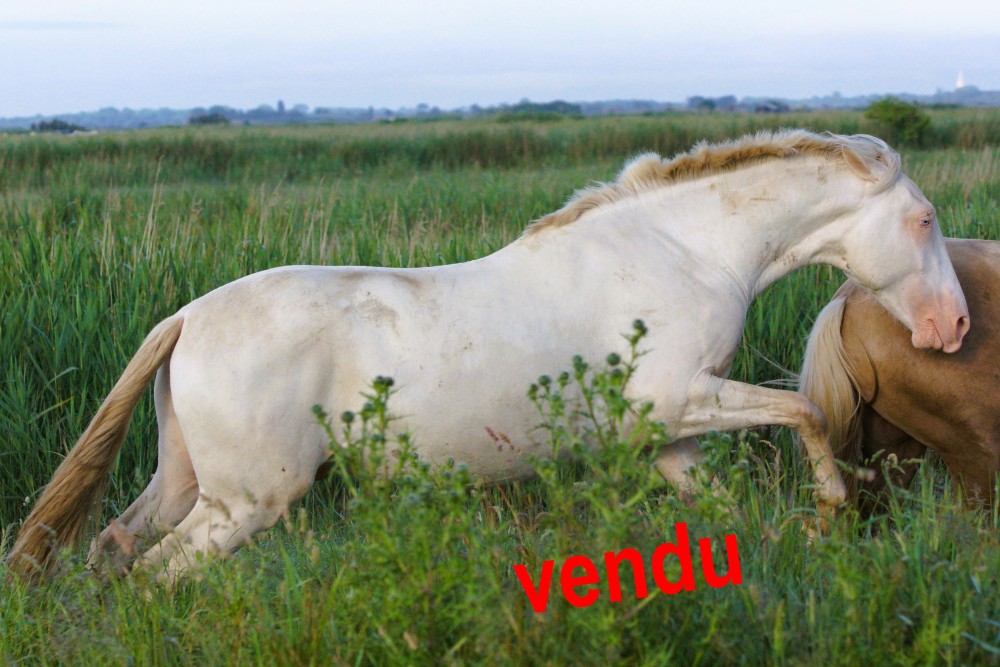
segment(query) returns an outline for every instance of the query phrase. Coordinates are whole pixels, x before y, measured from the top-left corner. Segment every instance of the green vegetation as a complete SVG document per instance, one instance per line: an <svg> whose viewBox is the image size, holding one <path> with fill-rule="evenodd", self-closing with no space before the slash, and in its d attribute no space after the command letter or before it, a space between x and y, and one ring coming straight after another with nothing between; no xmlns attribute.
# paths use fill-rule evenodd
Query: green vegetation
<svg viewBox="0 0 1000 667"><path fill-rule="evenodd" d="M99 194L106 189L171 183L205 185L286 186L295 183L330 183L335 179L360 175L398 177L408 174L473 168L534 169L588 168L581 181L564 183L566 191L602 175L593 164L618 166L636 151L652 150L667 155L686 150L699 140L720 140L760 130L796 127L847 134L863 132L880 135L881 124L858 113L752 114L675 114L636 117L609 117L581 120L568 118L542 123L525 120L499 123L482 120L453 120L337 126L243 127L189 127L68 137L0 135L0 192L93 184ZM976 150L986 146L1000 146L1000 114L986 110L945 110L928 112L934 122L925 147Z"/></svg>
<svg viewBox="0 0 1000 667"><path fill-rule="evenodd" d="M886 97L872 104L866 109L865 117L878 123L886 130L879 135L889 141L903 145L919 147L925 145L932 131L931 117L917 106L894 97Z"/></svg>
<svg viewBox="0 0 1000 667"><path fill-rule="evenodd" d="M0 656L6 662L32 664L508 664L1000 664L1000 508L968 514L952 501L950 484L937 461L924 466L914 489L898 493L887 514L867 521L846 510L829 536L808 547L803 527L815 514L808 471L783 428L705 438L710 466L722 484L686 503L657 480L642 449L620 444L612 424L601 422L609 447L575 464L539 464L539 479L502 487L470 481L460 467L431 471L412 462L405 476L388 485L354 462L313 490L288 524L270 531L228 563L211 563L199 579L171 592L134 578L102 585L69 560L65 575L35 590L0 582ZM528 221L558 207L576 187L612 178L626 157L641 150L682 151L700 138L719 139L765 127L800 125L819 130L880 133L861 113L769 116L702 114L506 123L451 121L343 127L275 128L204 127L84 136L0 136L0 552L8 550L19 521L152 325L200 294L250 272L284 264L319 263L421 266L468 260L491 252L514 240ZM628 567L623 568L624 600L611 604L604 596L585 610L569 606L554 587L547 612L535 615L511 570L519 562L536 574L542 561L582 554L600 564L603 552L632 546L646 557L683 521L694 539L734 533L740 546L742 585L630 599ZM1000 228L1000 112L930 109L931 127L923 150L904 150L905 170L934 202L947 235L996 238ZM834 270L818 266L780 281L753 306L732 376L757 383L798 368L808 327L843 278ZM102 520L115 516L137 495L155 466L155 420L149 399L139 406L101 513ZM594 387L596 401L615 409L616 363L566 359L567 374L533 393L550 433L568 448L581 434L561 422L552 397L562 381ZM380 383L354 421L376 425L391 415L390 386ZM331 435L342 438L344 422L334 415ZM372 445L354 432L359 448Z"/></svg>

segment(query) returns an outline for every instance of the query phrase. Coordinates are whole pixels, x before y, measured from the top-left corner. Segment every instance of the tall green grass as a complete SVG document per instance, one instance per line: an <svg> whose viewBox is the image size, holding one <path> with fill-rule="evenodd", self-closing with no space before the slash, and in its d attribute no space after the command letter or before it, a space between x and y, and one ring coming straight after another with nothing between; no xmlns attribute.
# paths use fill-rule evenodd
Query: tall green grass
<svg viewBox="0 0 1000 667"><path fill-rule="evenodd" d="M596 159L621 160L632 152L653 150L668 155L683 151L699 140L720 140L762 130L796 127L847 134L863 132L881 135L887 129L857 112L813 112L781 115L675 113L644 117L570 118L550 123L500 123L478 120L350 126L255 128L177 128L77 136L52 135L44 137L9 135L0 142L0 194L20 189L85 186L97 182L103 187L183 181L245 183L312 182L386 168L400 175L413 170L548 166L589 165ZM971 149L1000 145L1000 122L991 111L953 110L931 112L935 123L926 147Z"/></svg>
<svg viewBox="0 0 1000 667"><path fill-rule="evenodd" d="M322 486L302 504L308 518L269 533L231 562L207 568L202 580L172 592L128 580L105 587L75 571L36 591L0 583L0 657L13 662L178 664L275 663L644 663L855 664L862 659L907 664L1000 662L1000 549L997 514L968 514L955 505L940 466L926 465L914 490L898 494L888 515L866 522L848 512L828 538L807 549L801 523L811 515L810 480L784 430L767 430L706 439L713 466L737 507L709 492L689 507L663 486L647 490L648 458L623 463L623 491L643 491L639 513L593 506L605 464L568 470L557 482L538 481L453 494L453 482L435 476L419 504L390 493L380 504L345 505L343 486ZM478 258L511 242L529 221L556 208L578 187L611 178L627 156L640 150L681 151L700 138L718 139L781 123L842 132L868 131L860 114L810 114L777 118L687 115L511 124L457 122L356 127L183 129L77 137L0 136L0 529L5 551L19 522L153 323L205 292L250 272L284 264L432 265ZM680 520L689 523L693 537L736 532L745 579L741 586L577 609L562 604L535 616L513 577L511 565L632 546L647 556ZM935 135L945 148L904 152L905 169L936 205L948 235L997 238L1000 195L999 113L934 112ZM780 378L798 367L808 327L843 278L834 270L817 266L778 282L751 308L733 377L755 383ZM137 495L155 466L155 422L149 400L138 408L101 514L114 517Z"/></svg>

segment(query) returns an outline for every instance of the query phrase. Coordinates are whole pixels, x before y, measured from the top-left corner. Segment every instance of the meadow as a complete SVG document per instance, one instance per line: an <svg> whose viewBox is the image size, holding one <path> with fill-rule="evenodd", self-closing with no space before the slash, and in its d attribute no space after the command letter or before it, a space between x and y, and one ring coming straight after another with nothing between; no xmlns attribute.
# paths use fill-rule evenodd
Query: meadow
<svg viewBox="0 0 1000 667"><path fill-rule="evenodd" d="M978 513L963 509L941 464L930 456L911 490L898 489L885 513L865 519L846 508L827 535L809 546L803 526L816 514L806 469L787 430L761 429L704 438L709 455L703 494L689 504L657 478L643 449L613 431L613 415L593 427L609 435L606 451L571 464L538 464L538 479L499 487L475 482L460 467L431 471L418 465L392 484L370 475L355 461L316 487L286 521L224 563L209 562L195 580L170 591L139 577L102 583L81 568L82 551L67 555L61 575L36 588L0 580L0 660L9 664L760 664L1000 664L1000 506ZM20 521L152 325L199 295L248 273L285 264L428 266L479 258L513 241L530 221L559 207L576 188L613 177L626 158L646 149L672 155L701 139L718 140L779 125L893 136L859 112L781 115L681 114L626 118L374 124L368 126L175 128L80 136L0 135L0 554L7 554ZM544 561L584 555L601 564L603 552L634 547L646 558L684 522L693 539L736 535L743 583L714 590L699 579L698 590L636 599L624 574L624 600L576 608L554 591L544 614L534 613L511 567L522 563L536 577ZM996 239L1000 233L1000 111L932 110L933 133L921 147L900 146L906 172L935 204L945 235ZM752 306L732 377L754 383L793 380L812 321L844 278L832 268L812 267L778 282ZM140 404L96 522L107 522L137 496L155 467L156 421L149 397ZM559 424L549 392L536 393L540 416L561 447L574 447L584 435ZM567 358L567 379L601 392L617 380L601 358L577 374ZM717 476L723 491L712 494L707 477Z"/></svg>

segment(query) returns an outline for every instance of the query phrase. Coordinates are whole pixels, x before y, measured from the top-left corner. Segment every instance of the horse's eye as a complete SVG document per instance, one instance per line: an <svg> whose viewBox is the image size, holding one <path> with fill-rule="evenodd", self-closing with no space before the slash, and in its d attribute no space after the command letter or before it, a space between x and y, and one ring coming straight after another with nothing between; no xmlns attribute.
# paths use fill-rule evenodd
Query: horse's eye
<svg viewBox="0 0 1000 667"><path fill-rule="evenodd" d="M920 225L923 227L927 227L931 225L932 219L931 217L925 217L920 220Z"/></svg>

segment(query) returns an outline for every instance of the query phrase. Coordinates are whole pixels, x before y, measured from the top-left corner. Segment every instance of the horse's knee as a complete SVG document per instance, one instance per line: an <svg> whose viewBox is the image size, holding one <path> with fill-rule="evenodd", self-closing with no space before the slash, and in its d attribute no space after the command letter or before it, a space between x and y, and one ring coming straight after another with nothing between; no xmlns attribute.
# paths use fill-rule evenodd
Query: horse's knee
<svg viewBox="0 0 1000 667"><path fill-rule="evenodd" d="M799 430L804 438L813 438L825 440L827 436L828 423L825 413L814 403L804 396L798 395L799 400L797 400L795 408L795 419L799 425Z"/></svg>

